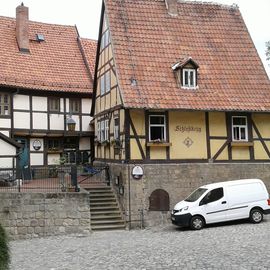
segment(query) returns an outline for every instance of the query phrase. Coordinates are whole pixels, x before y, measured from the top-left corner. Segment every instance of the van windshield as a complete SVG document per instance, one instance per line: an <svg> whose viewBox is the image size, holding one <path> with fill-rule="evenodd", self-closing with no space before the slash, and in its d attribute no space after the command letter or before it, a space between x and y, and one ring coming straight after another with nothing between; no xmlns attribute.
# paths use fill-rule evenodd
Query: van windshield
<svg viewBox="0 0 270 270"><path fill-rule="evenodd" d="M207 190L206 188L199 188L196 190L187 197L184 201L190 202L194 202L200 198Z"/></svg>

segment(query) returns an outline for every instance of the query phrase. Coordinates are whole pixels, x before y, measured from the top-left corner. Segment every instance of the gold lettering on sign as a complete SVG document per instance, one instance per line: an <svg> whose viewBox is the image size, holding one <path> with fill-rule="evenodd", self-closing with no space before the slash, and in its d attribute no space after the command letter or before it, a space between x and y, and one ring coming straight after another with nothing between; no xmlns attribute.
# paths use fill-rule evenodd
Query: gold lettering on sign
<svg viewBox="0 0 270 270"><path fill-rule="evenodd" d="M188 126L182 126L178 125L175 127L175 131L178 132L184 133L185 132L195 132L199 133L201 132L201 128L200 127Z"/></svg>

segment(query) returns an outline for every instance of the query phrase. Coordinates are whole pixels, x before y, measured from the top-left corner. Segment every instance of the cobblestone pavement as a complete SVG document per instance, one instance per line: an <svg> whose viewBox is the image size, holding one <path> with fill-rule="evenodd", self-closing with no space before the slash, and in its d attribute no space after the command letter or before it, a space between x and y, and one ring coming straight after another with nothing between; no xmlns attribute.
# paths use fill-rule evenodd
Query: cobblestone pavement
<svg viewBox="0 0 270 270"><path fill-rule="evenodd" d="M74 270L95 269L99 270L106 269L134 269L138 270L149 269L235 269L270 269L270 217L260 224L251 224L247 222L240 222L208 227L200 231L193 231L186 229L180 229L171 225L142 230L94 232L88 237L76 236L52 237L48 238L16 241L11 241L12 259L11 270Z"/></svg>

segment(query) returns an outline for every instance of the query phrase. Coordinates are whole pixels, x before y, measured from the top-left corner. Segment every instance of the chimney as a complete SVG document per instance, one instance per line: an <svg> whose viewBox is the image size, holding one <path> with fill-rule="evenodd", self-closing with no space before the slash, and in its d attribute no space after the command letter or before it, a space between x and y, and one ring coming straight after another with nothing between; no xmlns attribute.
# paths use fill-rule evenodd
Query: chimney
<svg viewBox="0 0 270 270"><path fill-rule="evenodd" d="M16 36L18 45L21 52L29 52L29 36L28 11L28 7L25 7L23 3L21 3L21 5L16 8Z"/></svg>
<svg viewBox="0 0 270 270"><path fill-rule="evenodd" d="M166 5L168 12L169 15L174 16L178 16L177 4L177 0L165 0Z"/></svg>

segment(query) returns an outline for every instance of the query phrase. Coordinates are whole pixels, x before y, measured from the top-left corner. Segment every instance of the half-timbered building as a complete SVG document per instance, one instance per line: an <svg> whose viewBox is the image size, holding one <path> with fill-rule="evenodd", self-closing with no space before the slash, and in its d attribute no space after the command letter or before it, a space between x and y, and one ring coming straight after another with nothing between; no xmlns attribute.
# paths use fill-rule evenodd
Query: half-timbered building
<svg viewBox="0 0 270 270"><path fill-rule="evenodd" d="M92 76L94 69L96 46L96 41L81 38L75 26L58 25L29 21L28 8L22 4L16 8L16 18L0 17L0 134L0 143L1 147L0 162L1 167L16 167L16 157L19 153L19 166L44 166L58 164L61 159L66 163L76 163L89 162L90 150L90 139L93 134L90 128L90 114L93 85ZM11 145L3 148L2 145Z"/></svg>
<svg viewBox="0 0 270 270"><path fill-rule="evenodd" d="M238 7L210 3L170 0L104 0L101 21L94 86L94 103L92 109L95 127L95 161L110 164L114 186L119 192L119 197L128 222L133 223L145 221L149 223L167 219L169 210L192 190L202 184L215 181L254 177L263 179L270 188L269 174L270 170L270 82L249 34Z"/></svg>

